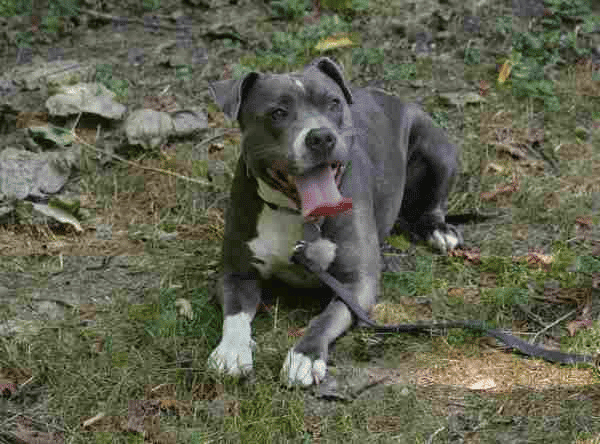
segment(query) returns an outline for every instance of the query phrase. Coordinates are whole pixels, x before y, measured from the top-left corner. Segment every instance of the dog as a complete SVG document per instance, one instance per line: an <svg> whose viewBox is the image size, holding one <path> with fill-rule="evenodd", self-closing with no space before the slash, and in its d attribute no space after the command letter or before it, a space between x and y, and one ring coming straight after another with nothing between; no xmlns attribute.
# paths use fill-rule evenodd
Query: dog
<svg viewBox="0 0 600 444"><path fill-rule="evenodd" d="M397 97L375 88L351 88L344 78L342 70L333 60L321 56L300 71L286 74L248 73L239 79L213 82L209 87L215 101L229 119L238 121L242 132L241 152L232 185L230 205L226 213L223 251L224 272L222 277L220 298L224 316L222 340L209 357L208 366L222 373L237 376L247 374L253 367L251 324L261 297L261 286L265 280L275 277L295 287L310 289L323 286L317 277L289 260L298 239L307 242L306 255L342 283L362 309L368 312L376 302L381 270L380 246L397 222L417 237L427 240L436 249L445 252L462 244L462 236L454 226L446 223L448 195L458 169L458 150L431 118L416 105L403 102ZM312 319L304 335L287 354L281 372L282 381L288 385L308 386L320 383L326 377L329 346L353 324L353 316L343 301L333 298L321 314Z"/></svg>

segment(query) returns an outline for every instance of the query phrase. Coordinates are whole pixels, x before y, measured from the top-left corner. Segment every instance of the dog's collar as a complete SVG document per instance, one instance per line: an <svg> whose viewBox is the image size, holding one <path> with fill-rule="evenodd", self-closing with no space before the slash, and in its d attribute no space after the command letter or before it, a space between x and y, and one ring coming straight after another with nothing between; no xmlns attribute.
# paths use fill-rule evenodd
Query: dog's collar
<svg viewBox="0 0 600 444"><path fill-rule="evenodd" d="M260 178L257 178L258 186L258 194L265 204L275 211L280 211L299 215L301 213L295 202L282 192L272 187Z"/></svg>
<svg viewBox="0 0 600 444"><path fill-rule="evenodd" d="M300 216L301 212L297 208L296 204L282 192L273 188L261 179L257 179L258 183L258 192L259 196L263 201L271 210ZM321 227L324 221L325 217L321 216L311 221L305 221L303 224L303 240L306 242L313 242L321 237Z"/></svg>
<svg viewBox="0 0 600 444"><path fill-rule="evenodd" d="M295 203L281 192L272 188L265 182L260 179L257 179L259 187L258 188L258 194L263 201L271 210L300 216L301 212L296 207ZM305 221L303 224L303 239L307 242L312 242L318 239L321 235L321 227L325 219L326 218L322 216L310 221Z"/></svg>

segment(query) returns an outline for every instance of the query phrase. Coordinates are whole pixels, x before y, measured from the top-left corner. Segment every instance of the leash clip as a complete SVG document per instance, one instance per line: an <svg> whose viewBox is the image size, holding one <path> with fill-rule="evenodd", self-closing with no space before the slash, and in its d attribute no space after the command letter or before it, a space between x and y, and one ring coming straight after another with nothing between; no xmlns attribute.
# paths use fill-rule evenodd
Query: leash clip
<svg viewBox="0 0 600 444"><path fill-rule="evenodd" d="M297 241L293 249L294 253L299 253L303 251L306 247L306 241L302 240L298 240L300 241Z"/></svg>
<svg viewBox="0 0 600 444"><path fill-rule="evenodd" d="M301 262L298 257L303 255L307 245L307 242L303 240L298 240L293 248L293 252L291 258L290 258L292 262L299 264L301 264Z"/></svg>

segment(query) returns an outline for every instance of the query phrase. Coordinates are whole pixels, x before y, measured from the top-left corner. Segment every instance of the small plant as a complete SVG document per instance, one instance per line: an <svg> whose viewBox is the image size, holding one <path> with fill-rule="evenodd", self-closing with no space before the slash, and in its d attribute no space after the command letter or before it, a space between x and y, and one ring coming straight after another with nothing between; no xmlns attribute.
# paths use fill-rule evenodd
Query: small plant
<svg viewBox="0 0 600 444"><path fill-rule="evenodd" d="M6 17L10 17L18 15L23 15L30 11L31 11L31 0L0 0L0 16Z"/></svg>
<svg viewBox="0 0 600 444"><path fill-rule="evenodd" d="M431 113L431 116L435 125L440 128L442 128L446 130L448 129L448 116L447 112L441 111L435 111Z"/></svg>
<svg viewBox="0 0 600 444"><path fill-rule="evenodd" d="M383 48L354 48L352 54L352 61L353 65L372 65L381 64L385 61L385 56Z"/></svg>
<svg viewBox="0 0 600 444"><path fill-rule="evenodd" d="M468 65L476 65L480 63L480 52L479 48L465 48L464 57L464 63Z"/></svg>
<svg viewBox="0 0 600 444"><path fill-rule="evenodd" d="M279 66L297 66L308 61L312 56L316 44L323 39L339 33L349 32L351 28L350 24L342 19L337 17L324 16L318 24L304 27L297 32L274 32L272 36L272 47L268 50L257 50L257 57L245 61L245 67L240 69L252 68L253 69L271 69Z"/></svg>
<svg viewBox="0 0 600 444"><path fill-rule="evenodd" d="M588 16L591 12L589 2L583 1L548 0L546 4L550 13L542 19L543 32L513 33L513 55L510 59L519 59L518 63L514 64L512 72L513 76L512 84L513 92L516 96L538 97L543 99L546 111L556 112L560 110L560 103L554 92L552 82L544 78L544 66L555 64L562 59L560 51L569 50L574 51L577 56L582 56L590 52L588 48L577 48L575 32L567 33L561 32L561 24L564 19L574 16ZM507 20L502 20L497 23L497 28L502 32L507 31Z"/></svg>
<svg viewBox="0 0 600 444"><path fill-rule="evenodd" d="M306 10L309 6L309 2L306 0L275 0L271 3L272 9L272 15L277 18L288 19L293 19L298 18L303 16Z"/></svg>
<svg viewBox="0 0 600 444"><path fill-rule="evenodd" d="M409 64L386 64L384 67L384 78L387 80L416 80L416 65L412 63Z"/></svg>

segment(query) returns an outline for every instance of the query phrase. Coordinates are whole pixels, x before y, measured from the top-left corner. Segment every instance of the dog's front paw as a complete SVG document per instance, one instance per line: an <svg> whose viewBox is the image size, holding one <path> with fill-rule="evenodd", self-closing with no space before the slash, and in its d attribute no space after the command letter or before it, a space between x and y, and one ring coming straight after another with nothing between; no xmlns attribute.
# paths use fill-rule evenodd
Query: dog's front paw
<svg viewBox="0 0 600 444"><path fill-rule="evenodd" d="M323 360L319 359L313 360L304 354L297 352L292 348L289 351L281 371L281 376L282 382L290 386L296 385L309 386L313 384L319 384L325 377L327 369L326 364Z"/></svg>
<svg viewBox="0 0 600 444"><path fill-rule="evenodd" d="M443 229L437 229L429 236L428 241L431 245L439 251L445 253L455 248L463 243L462 235L460 233L454 226L448 225Z"/></svg>
<svg viewBox="0 0 600 444"><path fill-rule="evenodd" d="M250 338L246 338L246 340L235 340L233 337L228 340L224 338L217 347L211 354L208 359L208 367L214 369L220 373L235 376L245 375L251 372L253 366L252 351L256 345L255 341Z"/></svg>

